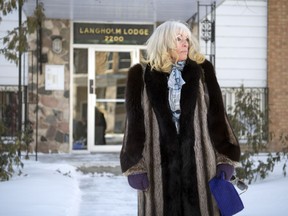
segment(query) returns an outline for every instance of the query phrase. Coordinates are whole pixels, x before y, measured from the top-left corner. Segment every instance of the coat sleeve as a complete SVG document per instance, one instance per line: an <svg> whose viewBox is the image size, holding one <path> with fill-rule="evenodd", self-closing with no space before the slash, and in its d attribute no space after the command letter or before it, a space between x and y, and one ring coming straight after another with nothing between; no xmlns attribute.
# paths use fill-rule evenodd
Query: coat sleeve
<svg viewBox="0 0 288 216"><path fill-rule="evenodd" d="M217 152L217 156L218 163L223 163L227 162L229 163L233 162L238 162L240 159L240 153L241 153L239 144L237 139L232 129L227 116L224 106L223 102L222 93L216 77L213 65L210 62L206 61L202 65L204 72L205 80L208 91L209 96L208 121L208 127L211 140Z"/></svg>
<svg viewBox="0 0 288 216"><path fill-rule="evenodd" d="M129 172L129 170L132 170L140 172L143 168L141 164L142 154L144 147L145 138L144 117L143 109L142 104L142 96L144 84L143 77L143 70L142 65L138 64L129 69L128 73L126 89L125 94L126 116L126 120L124 136L122 148L120 154L120 161L122 172L125 173Z"/></svg>

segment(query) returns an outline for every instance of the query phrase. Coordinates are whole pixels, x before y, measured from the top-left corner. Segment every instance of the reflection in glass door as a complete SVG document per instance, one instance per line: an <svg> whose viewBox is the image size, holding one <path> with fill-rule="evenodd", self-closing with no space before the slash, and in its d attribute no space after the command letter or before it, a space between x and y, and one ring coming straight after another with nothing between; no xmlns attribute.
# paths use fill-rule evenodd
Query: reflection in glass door
<svg viewBox="0 0 288 216"><path fill-rule="evenodd" d="M95 51L95 87L96 85L95 94L96 98L95 111L95 145L114 145L121 144L123 138L125 118L124 96L127 74L128 70L132 64L133 52L127 51L128 52L108 51Z"/></svg>
<svg viewBox="0 0 288 216"><path fill-rule="evenodd" d="M73 150L83 150L87 149L87 117L88 95L87 96L88 88L88 81L87 83L88 75L88 49L74 49L73 64L74 68L73 77L73 104L72 108L73 116L73 140L72 142L73 146Z"/></svg>

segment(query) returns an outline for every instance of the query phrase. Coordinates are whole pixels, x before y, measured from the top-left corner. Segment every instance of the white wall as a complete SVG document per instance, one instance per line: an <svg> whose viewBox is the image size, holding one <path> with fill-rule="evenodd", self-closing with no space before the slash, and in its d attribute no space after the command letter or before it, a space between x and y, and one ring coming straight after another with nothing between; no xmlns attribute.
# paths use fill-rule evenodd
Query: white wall
<svg viewBox="0 0 288 216"><path fill-rule="evenodd" d="M10 62L4 58L4 55L0 54L0 85L18 85L19 81L18 76L19 78L19 71L18 67L14 62ZM6 16L2 16L2 22L0 22L0 38L1 38L7 35L7 31L13 29L18 26L18 11L16 11ZM22 83L23 84L27 85L28 81L28 66L27 61L28 63L27 55L23 55L22 60L23 60L22 65L22 73L21 77ZM1 39L0 42L0 46L3 47L3 43Z"/></svg>
<svg viewBox="0 0 288 216"><path fill-rule="evenodd" d="M225 0L216 10L216 71L218 80L221 87L237 87L242 84L246 87L266 87L267 85L267 33L267 0Z"/></svg>

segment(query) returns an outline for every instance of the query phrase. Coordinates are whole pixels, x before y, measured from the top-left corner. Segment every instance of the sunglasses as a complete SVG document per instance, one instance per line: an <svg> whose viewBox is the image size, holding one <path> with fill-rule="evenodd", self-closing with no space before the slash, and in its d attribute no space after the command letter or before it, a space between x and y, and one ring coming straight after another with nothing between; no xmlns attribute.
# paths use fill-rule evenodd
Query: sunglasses
<svg viewBox="0 0 288 216"><path fill-rule="evenodd" d="M230 180L230 181L233 185L238 186L236 187L242 191L239 195L240 195L247 191L248 189L248 185L238 178L234 176L232 176Z"/></svg>

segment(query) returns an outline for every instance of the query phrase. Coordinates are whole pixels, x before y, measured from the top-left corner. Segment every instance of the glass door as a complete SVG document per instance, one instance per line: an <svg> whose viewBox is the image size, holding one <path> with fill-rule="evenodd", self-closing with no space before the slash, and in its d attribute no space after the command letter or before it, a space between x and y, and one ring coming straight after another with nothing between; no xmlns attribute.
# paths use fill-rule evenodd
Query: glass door
<svg viewBox="0 0 288 216"><path fill-rule="evenodd" d="M90 89L88 97L88 113L87 117L88 123L88 150L93 151L102 148L99 146L108 145L113 146L122 144L124 130L125 118L126 117L124 103L125 102L124 98L127 75L128 70L131 66L139 61L138 49L107 49L101 50L94 49L93 51L89 50L90 55L94 57L89 66L88 84Z"/></svg>
<svg viewBox="0 0 288 216"><path fill-rule="evenodd" d="M88 48L74 48L73 69L73 86L72 92L73 132L72 150L82 151L85 150L90 152L100 150L105 146L115 147L122 144L126 114L124 104L124 98L127 75L129 68L140 61L140 48L113 48L109 47L93 48Z"/></svg>

